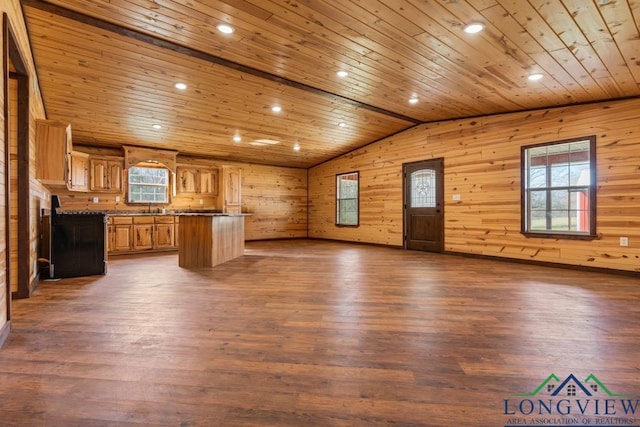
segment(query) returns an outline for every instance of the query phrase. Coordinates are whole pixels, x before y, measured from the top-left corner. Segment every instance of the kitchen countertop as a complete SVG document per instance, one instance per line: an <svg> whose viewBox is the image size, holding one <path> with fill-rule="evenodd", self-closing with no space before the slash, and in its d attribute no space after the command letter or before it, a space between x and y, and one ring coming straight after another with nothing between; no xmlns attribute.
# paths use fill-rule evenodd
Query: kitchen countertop
<svg viewBox="0 0 640 427"><path fill-rule="evenodd" d="M195 215L218 216L225 216L252 215L247 213L239 214L231 214L225 213L215 210L166 210L163 212L154 209L150 211L144 210L137 211L131 210L58 210L58 214L64 215L65 214L104 214L108 216L156 216Z"/></svg>
<svg viewBox="0 0 640 427"><path fill-rule="evenodd" d="M205 212L187 212L183 213L177 213L173 215L184 216L231 216L235 217L240 216L250 216L253 214L251 213L233 213L211 212L207 213Z"/></svg>

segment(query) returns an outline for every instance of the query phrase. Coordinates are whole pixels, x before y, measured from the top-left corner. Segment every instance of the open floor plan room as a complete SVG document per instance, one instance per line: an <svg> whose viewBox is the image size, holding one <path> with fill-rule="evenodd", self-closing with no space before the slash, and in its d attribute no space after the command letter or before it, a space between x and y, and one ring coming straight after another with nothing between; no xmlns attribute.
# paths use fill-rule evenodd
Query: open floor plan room
<svg viewBox="0 0 640 427"><path fill-rule="evenodd" d="M386 247L316 240L248 241L245 255L210 269L180 269L175 252L110 258L108 275L43 281L32 298L13 302L13 330L0 354L0 426L215 426L260 425L285 426L315 425L490 426L505 425L517 415L516 395L530 392L553 373L559 378L596 376L612 393L640 394L640 342L637 338L640 321L640 288L635 277L413 251Z"/></svg>

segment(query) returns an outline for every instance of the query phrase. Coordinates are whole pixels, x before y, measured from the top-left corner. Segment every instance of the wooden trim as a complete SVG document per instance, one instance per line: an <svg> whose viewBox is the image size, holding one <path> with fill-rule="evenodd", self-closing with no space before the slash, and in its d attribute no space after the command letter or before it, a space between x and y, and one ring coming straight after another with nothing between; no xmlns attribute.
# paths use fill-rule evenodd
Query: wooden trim
<svg viewBox="0 0 640 427"><path fill-rule="evenodd" d="M18 109L17 142L18 194L18 249L18 291L14 293L16 297L23 298L29 297L31 286L29 282L30 264L30 217L29 194L30 188L29 169L29 118L30 114L29 101L29 77L25 59L17 44L17 38L6 15L4 15L4 34L6 41L5 62L10 58L16 71L18 84ZM6 119L5 123L9 123L8 116L8 103L5 101ZM10 247L8 247L8 257L10 257ZM9 94L6 88L5 94ZM8 141L8 134L5 135Z"/></svg>
<svg viewBox="0 0 640 427"><path fill-rule="evenodd" d="M11 301L12 297L11 286L11 269L10 239L11 235L10 230L10 211L11 191L10 157L9 114L9 104L8 100L9 88L9 82L7 77L9 69L9 26L10 24L7 13L3 13L3 34L2 58L3 83L4 105L3 103L4 131L5 167L4 171L5 181L5 262L6 309L7 325L11 320ZM0 334L0 347L4 341L4 328Z"/></svg>
<svg viewBox="0 0 640 427"><path fill-rule="evenodd" d="M232 69L280 84L302 90L362 109L374 112L416 124L421 124L421 120L360 102L334 93L292 80L204 52L150 35L139 31L124 27L40 0L23 0L21 5L31 7L88 25L108 31L178 53Z"/></svg>
<svg viewBox="0 0 640 427"><path fill-rule="evenodd" d="M21 297L30 297L30 285L29 281L30 271L30 207L29 203L30 185L30 168L29 161L30 157L29 136L29 86L28 88L29 77L23 75L18 80L18 123L17 127L18 157L18 250L18 292Z"/></svg>
<svg viewBox="0 0 640 427"><path fill-rule="evenodd" d="M361 179L359 170L354 171L339 173L335 174L334 188L335 192L334 201L335 210L334 215L334 225L338 227L345 227L358 228L360 225L360 181ZM338 222L338 210L339 196L337 192L338 182L339 177L345 175L350 175L353 174L357 174L357 220L356 224L342 224Z"/></svg>
<svg viewBox="0 0 640 427"><path fill-rule="evenodd" d="M549 262L544 261L502 257L490 255L468 253L453 251L446 251L442 254L452 255L471 258L503 261L511 263L530 265L543 266L569 270L584 271L599 273L614 274L624 276L636 277L640 278L640 271L634 271L622 270L598 267L579 265Z"/></svg>
<svg viewBox="0 0 640 427"><path fill-rule="evenodd" d="M597 226L597 180L596 135L552 141L520 146L520 214L521 234L527 237L534 237L560 239L587 240L594 240L599 239L596 228ZM526 229L529 212L527 207L525 182L527 182L527 163L526 152L531 149L540 147L557 145L584 141L589 141L589 162L590 182L588 187L589 191L589 234L581 233L557 231L530 231ZM549 200L547 200L547 213L549 210ZM572 188L572 186L568 186L567 189Z"/></svg>
<svg viewBox="0 0 640 427"><path fill-rule="evenodd" d="M5 325L0 328L0 348L3 346L8 337L10 333L11 327L11 322L9 319Z"/></svg>

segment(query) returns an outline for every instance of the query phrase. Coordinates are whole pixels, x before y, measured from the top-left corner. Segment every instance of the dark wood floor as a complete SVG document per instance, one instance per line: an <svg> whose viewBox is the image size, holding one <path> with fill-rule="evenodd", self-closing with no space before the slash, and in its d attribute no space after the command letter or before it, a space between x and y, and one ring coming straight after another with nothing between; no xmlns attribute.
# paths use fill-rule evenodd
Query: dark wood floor
<svg viewBox="0 0 640 427"><path fill-rule="evenodd" d="M508 422L503 400L535 388L552 373L563 379L572 373L581 378L594 373L612 391L640 394L640 280L632 277L516 264L369 246L305 240L248 243L245 256L211 269L185 270L178 267L176 254L112 258L107 276L42 282L34 298L14 302L13 331L0 353L0 426L226 426L249 425L292 426L416 425L435 426L505 426Z"/></svg>

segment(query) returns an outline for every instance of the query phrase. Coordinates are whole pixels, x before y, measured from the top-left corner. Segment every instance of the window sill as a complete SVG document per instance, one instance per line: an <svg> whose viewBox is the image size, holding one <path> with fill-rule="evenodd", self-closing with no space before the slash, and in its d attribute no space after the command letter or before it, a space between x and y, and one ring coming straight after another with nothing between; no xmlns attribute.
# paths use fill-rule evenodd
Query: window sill
<svg viewBox="0 0 640 427"><path fill-rule="evenodd" d="M528 238L545 238L556 239L579 240L596 240L600 238L597 234L586 234L568 233L546 232L527 232L521 231L521 234Z"/></svg>

